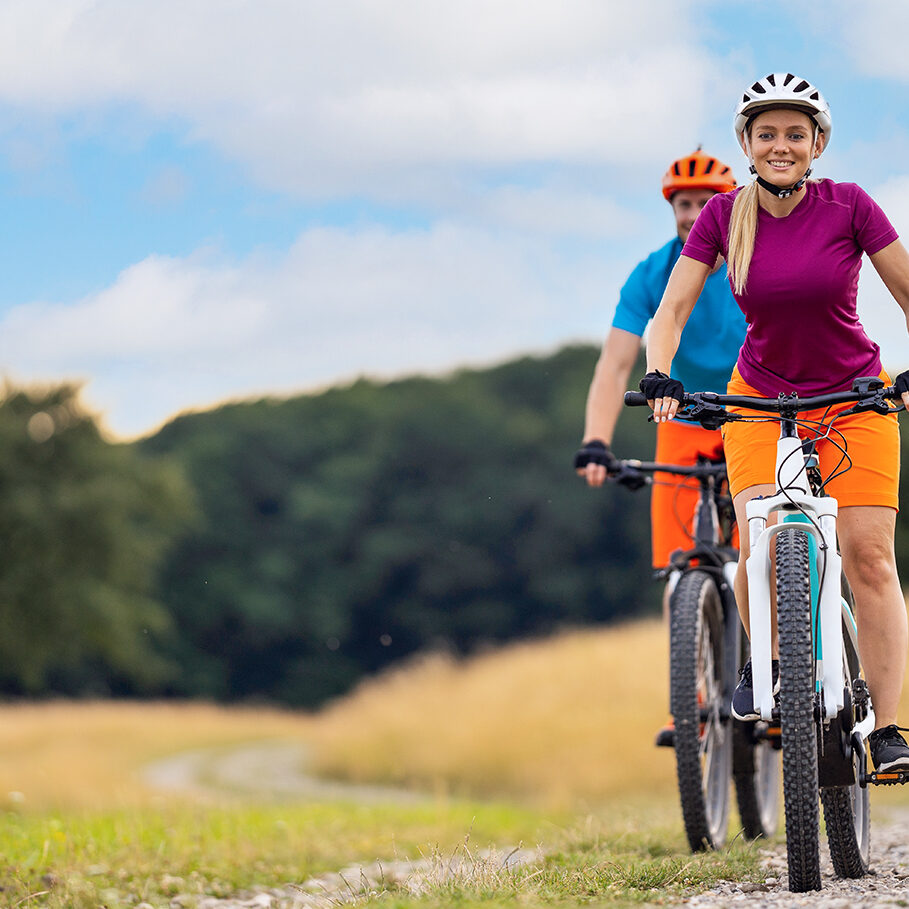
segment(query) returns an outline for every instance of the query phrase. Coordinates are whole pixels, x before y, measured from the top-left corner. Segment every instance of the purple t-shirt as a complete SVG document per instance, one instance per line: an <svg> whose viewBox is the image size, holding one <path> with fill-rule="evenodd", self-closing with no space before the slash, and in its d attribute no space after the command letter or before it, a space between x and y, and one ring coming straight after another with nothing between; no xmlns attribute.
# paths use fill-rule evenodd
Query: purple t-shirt
<svg viewBox="0 0 909 909"><path fill-rule="evenodd" d="M755 247L744 294L735 296L749 326L736 364L743 379L763 394L772 397L783 391L805 396L849 389L855 377L877 375L882 371L879 348L866 334L855 309L862 252L873 255L899 237L880 207L856 184L824 181L806 183L806 196L787 217L776 218L759 208ZM713 195L699 215L681 254L712 266L718 254L727 257L728 229L736 191Z"/></svg>

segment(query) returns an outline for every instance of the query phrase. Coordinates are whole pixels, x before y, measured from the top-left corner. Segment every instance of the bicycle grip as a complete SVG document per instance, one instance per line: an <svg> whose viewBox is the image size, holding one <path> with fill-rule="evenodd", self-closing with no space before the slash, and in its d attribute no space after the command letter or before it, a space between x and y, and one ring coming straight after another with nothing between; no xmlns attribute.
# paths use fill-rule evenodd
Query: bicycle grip
<svg viewBox="0 0 909 909"><path fill-rule="evenodd" d="M644 394L638 391L626 391L624 397L624 404L627 406L647 406L647 400Z"/></svg>

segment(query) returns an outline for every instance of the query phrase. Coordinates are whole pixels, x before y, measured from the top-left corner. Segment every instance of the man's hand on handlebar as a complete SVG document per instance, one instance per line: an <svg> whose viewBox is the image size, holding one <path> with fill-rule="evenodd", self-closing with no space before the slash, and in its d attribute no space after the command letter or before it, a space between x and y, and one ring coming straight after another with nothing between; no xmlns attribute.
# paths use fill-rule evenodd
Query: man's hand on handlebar
<svg viewBox="0 0 909 909"><path fill-rule="evenodd" d="M646 374L639 383L640 390L646 397L653 411L654 422L662 422L674 418L684 397L684 388L681 382L672 378L657 369Z"/></svg>
<svg viewBox="0 0 909 909"><path fill-rule="evenodd" d="M598 439L586 441L575 455L574 464L577 474L585 480L590 487L601 487L608 478L633 490L639 489L648 483L648 478L616 457L607 444Z"/></svg>
<svg viewBox="0 0 909 909"><path fill-rule="evenodd" d="M608 444L599 439L592 439L584 442L574 457L574 466L578 476L585 478L589 486L598 487L603 486L608 474L617 473L621 468L621 464L612 451Z"/></svg>

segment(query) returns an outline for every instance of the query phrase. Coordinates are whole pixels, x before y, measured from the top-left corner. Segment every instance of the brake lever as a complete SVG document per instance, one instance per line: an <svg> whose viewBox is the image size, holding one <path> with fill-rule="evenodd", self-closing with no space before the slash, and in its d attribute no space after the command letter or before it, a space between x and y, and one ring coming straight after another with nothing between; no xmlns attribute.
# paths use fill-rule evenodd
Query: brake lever
<svg viewBox="0 0 909 909"><path fill-rule="evenodd" d="M864 396L841 415L867 412L870 411L885 415L891 412L897 412L905 407L892 408L889 403L888 398L893 392L893 387L887 387L879 377L862 377L854 380L852 387L853 391Z"/></svg>
<svg viewBox="0 0 909 909"><path fill-rule="evenodd" d="M607 474L608 479L631 490L636 491L644 486L652 483L652 478L639 472L635 468L633 463L623 463L618 471Z"/></svg>
<svg viewBox="0 0 909 909"><path fill-rule="evenodd" d="M887 415L891 413L898 413L906 410L905 406L901 403L892 407L885 394L886 388L878 392L876 392L868 398L862 399L846 410L839 413L835 416L838 418L860 413L873 412L883 415Z"/></svg>
<svg viewBox="0 0 909 909"><path fill-rule="evenodd" d="M695 403L688 406L679 414L687 419L695 420L708 429L715 430L720 428L725 423L738 419L738 415L728 412L724 406L707 400L699 396Z"/></svg>

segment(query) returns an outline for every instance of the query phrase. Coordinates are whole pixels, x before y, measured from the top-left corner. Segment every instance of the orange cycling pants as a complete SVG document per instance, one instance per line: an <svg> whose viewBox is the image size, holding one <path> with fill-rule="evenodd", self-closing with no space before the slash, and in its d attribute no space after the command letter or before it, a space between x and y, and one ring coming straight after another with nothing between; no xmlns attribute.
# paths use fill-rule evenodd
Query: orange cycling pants
<svg viewBox="0 0 909 909"><path fill-rule="evenodd" d="M896 415L881 415L873 413L854 414L836 421L832 431L826 432L824 428L835 414L849 408L850 403L830 408L801 414L799 434L804 438L818 437L817 451L822 477L845 471L825 484L826 492L837 499L839 506L884 506L898 509L898 495L900 460L899 426ZM758 422L731 422L724 425L723 434L729 480L733 496L758 484L773 484L775 479L776 448L780 433L779 422L765 420ZM727 389L729 394L763 396L743 380L736 369L733 373ZM768 414L729 407L730 410L766 418ZM880 376L888 386L892 382L885 372ZM848 460L843 453L843 447L848 453Z"/></svg>
<svg viewBox="0 0 909 909"><path fill-rule="evenodd" d="M668 565L673 551L691 549L694 544L694 515L699 497L699 485L696 479L688 477L677 477L670 474L656 473L653 479L651 506L653 568L661 568ZM723 456L723 443L719 430L706 430L699 425L674 420L658 424L655 461L688 466L695 464L699 456L719 461Z"/></svg>

